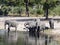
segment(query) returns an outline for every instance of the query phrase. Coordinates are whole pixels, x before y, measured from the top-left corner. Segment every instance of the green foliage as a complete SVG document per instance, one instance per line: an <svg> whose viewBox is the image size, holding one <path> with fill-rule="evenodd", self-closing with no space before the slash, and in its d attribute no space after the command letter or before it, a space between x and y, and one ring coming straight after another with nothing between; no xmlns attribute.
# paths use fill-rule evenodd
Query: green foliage
<svg viewBox="0 0 60 45"><path fill-rule="evenodd" d="M34 15L39 14L43 14L43 9L42 8L38 8L36 5L36 8L29 8L30 10L29 9L31 15L32 14L36 14Z"/></svg>
<svg viewBox="0 0 60 45"><path fill-rule="evenodd" d="M60 15L60 5L56 7L53 11L56 15Z"/></svg>
<svg viewBox="0 0 60 45"><path fill-rule="evenodd" d="M35 10L31 9L30 10L30 14L34 14L35 12Z"/></svg>
<svg viewBox="0 0 60 45"><path fill-rule="evenodd" d="M39 14L43 14L43 10L39 9L37 9L36 13Z"/></svg>
<svg viewBox="0 0 60 45"><path fill-rule="evenodd" d="M59 10L60 7L57 5L60 5L60 0L46 0L48 1L44 0L28 0L29 6L29 12L32 14L43 14L43 9L44 9L48 8L49 10L49 14L53 12L52 11L57 14L60 15L59 11L60 13L60 8ZM3 13L6 9L8 12L9 13L15 13L13 14L18 13L21 11L23 14L26 10L26 8L24 0L0 0L0 5L2 5L1 11L2 9ZM36 8L34 10L33 7L35 4ZM42 8L42 6L43 6L43 7Z"/></svg>
<svg viewBox="0 0 60 45"><path fill-rule="evenodd" d="M17 13L18 15L19 11L25 12L23 11L25 11L25 7L23 6L17 7L19 6L6 6L4 5L1 9L4 13L6 9L8 12L9 13L16 14Z"/></svg>
<svg viewBox="0 0 60 45"><path fill-rule="evenodd" d="M50 9L49 11L49 14L55 16L59 15L60 17L60 5L56 6L54 9Z"/></svg>

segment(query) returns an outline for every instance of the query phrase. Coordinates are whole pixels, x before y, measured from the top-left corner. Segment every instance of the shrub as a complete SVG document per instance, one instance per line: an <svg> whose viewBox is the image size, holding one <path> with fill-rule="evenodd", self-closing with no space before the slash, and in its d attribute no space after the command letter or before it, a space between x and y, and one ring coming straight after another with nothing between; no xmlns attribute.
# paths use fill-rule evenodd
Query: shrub
<svg viewBox="0 0 60 45"><path fill-rule="evenodd" d="M37 9L36 12L38 14L43 14L43 10L41 9Z"/></svg>

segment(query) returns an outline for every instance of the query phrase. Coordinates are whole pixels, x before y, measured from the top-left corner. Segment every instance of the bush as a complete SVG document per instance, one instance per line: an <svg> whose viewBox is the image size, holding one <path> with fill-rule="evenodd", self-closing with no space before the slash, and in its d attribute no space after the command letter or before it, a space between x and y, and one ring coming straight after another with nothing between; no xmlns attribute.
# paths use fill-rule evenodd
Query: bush
<svg viewBox="0 0 60 45"><path fill-rule="evenodd" d="M50 10L49 14L54 15L60 15L60 5L58 6L57 6L52 10Z"/></svg>
<svg viewBox="0 0 60 45"><path fill-rule="evenodd" d="M36 14L36 10L38 9L32 9L32 8L28 11L30 11L30 14Z"/></svg>
<svg viewBox="0 0 60 45"><path fill-rule="evenodd" d="M43 14L43 10L41 9L37 9L36 13L39 14Z"/></svg>
<svg viewBox="0 0 60 45"><path fill-rule="evenodd" d="M30 10L30 14L43 14L43 9L42 8L40 9L35 8L35 9L30 8L29 12Z"/></svg>
<svg viewBox="0 0 60 45"><path fill-rule="evenodd" d="M3 15L6 16L7 16L10 10L10 8L9 7L4 5L5 6L2 6L1 10L3 11Z"/></svg>

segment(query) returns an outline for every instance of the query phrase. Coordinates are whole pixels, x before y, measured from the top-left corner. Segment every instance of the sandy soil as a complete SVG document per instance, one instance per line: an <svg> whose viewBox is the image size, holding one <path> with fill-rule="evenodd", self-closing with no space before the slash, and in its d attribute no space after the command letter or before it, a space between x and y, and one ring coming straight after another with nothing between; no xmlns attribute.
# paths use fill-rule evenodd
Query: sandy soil
<svg viewBox="0 0 60 45"><path fill-rule="evenodd" d="M0 29L4 29L4 22L0 22Z"/></svg>

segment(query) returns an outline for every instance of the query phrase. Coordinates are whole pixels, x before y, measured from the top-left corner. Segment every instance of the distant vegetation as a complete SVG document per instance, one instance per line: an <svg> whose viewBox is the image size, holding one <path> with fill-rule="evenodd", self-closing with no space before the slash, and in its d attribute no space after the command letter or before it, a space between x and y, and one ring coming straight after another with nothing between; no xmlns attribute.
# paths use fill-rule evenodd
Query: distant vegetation
<svg viewBox="0 0 60 45"><path fill-rule="evenodd" d="M0 15L6 16L9 15L14 15L21 16L25 15L26 17L25 12L26 14L26 6L27 4L29 15L29 16L32 15L39 16L37 15L42 15L47 17L48 19L48 14L51 15L60 15L60 0L0 0Z"/></svg>

